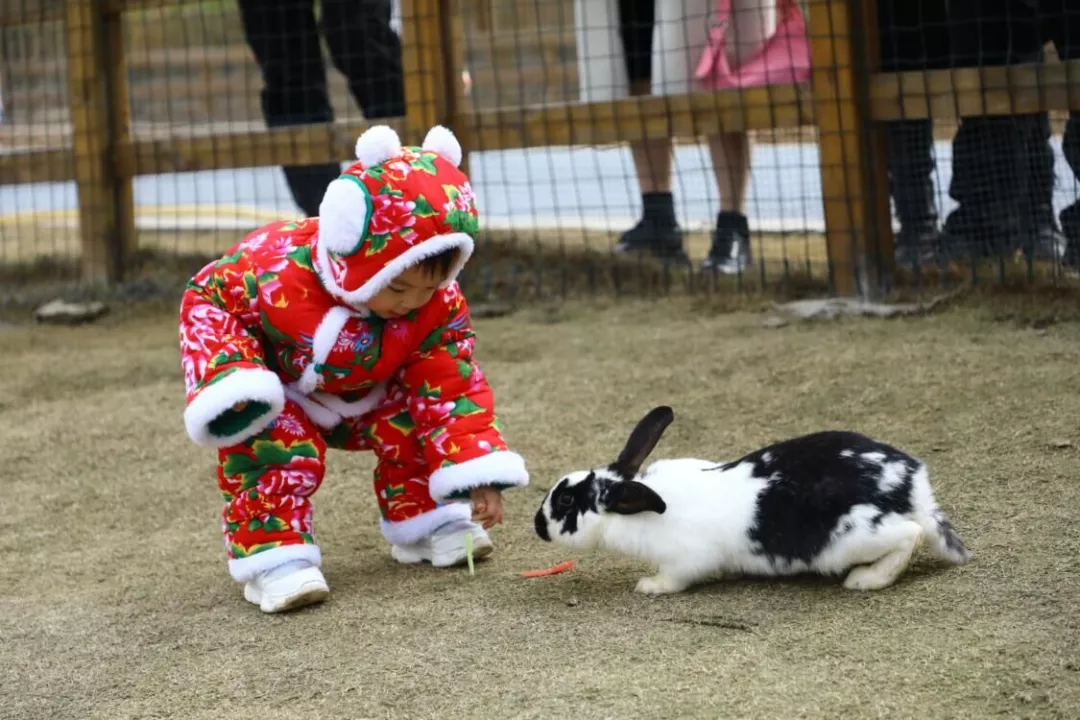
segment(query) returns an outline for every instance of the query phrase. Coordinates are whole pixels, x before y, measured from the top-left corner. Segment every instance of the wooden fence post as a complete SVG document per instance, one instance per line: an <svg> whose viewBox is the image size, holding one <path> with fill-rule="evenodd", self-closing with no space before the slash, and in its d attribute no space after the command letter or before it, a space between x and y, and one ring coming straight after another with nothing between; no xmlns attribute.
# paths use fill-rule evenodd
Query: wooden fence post
<svg viewBox="0 0 1080 720"><path fill-rule="evenodd" d="M887 178L887 156L882 129L871 120L869 97L870 74L879 64L875 2L871 0L810 0L808 22L813 70L812 79L815 115L819 137L821 181L826 225L826 240L833 287L839 296L879 297L888 286L888 272L892 266L892 239Z"/></svg>
<svg viewBox="0 0 1080 720"><path fill-rule="evenodd" d="M68 81L73 133L74 172L78 192L82 271L83 279L91 283L109 283L121 280L128 260L136 247L131 177L117 177L114 157L119 143L128 140L128 113L121 14L107 15L104 0L68 0L65 9L65 27Z"/></svg>
<svg viewBox="0 0 1080 720"><path fill-rule="evenodd" d="M405 145L419 145L428 129L439 122L440 117L443 113L438 86L442 84L442 73L438 72L440 64L444 62L441 46L440 0L402 0L402 30L403 62L406 108L406 127L409 138L402 138Z"/></svg>
<svg viewBox="0 0 1080 720"><path fill-rule="evenodd" d="M453 130L462 146L462 157L461 170L467 175L469 171L469 151L468 146L471 136L471 128L461 126L468 122L469 115L461 112L467 104L463 82L463 73L465 66L464 24L462 15L461 0L440 0L440 35L442 55L441 66L445 69L441 81L444 111L438 121Z"/></svg>

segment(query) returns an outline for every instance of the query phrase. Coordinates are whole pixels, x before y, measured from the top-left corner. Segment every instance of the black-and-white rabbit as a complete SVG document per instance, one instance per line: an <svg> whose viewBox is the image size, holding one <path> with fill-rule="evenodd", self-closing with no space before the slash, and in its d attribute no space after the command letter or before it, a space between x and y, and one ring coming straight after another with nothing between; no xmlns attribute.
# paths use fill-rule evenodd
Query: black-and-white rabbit
<svg viewBox="0 0 1080 720"><path fill-rule="evenodd" d="M675 416L670 407L657 407L637 424L617 460L612 465L566 475L547 493L534 519L538 537L580 549L604 549L650 562L659 568L656 575L640 579L635 590L650 595L677 593L705 579L730 574L773 576L808 572L833 576L845 574L844 587L860 590L882 589L892 584L907 567L913 552L924 537L933 555L954 565L970 560L967 548L935 501L925 463L900 450L857 433L840 431L819 432L776 443L724 464L698 459L657 460L641 474L639 470Z"/></svg>

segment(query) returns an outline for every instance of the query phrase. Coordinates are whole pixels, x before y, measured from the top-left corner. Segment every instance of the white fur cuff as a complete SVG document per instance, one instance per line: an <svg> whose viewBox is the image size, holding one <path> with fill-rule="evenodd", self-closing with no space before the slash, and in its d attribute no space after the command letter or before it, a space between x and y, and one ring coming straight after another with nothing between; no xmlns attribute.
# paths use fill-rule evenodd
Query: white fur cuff
<svg viewBox="0 0 1080 720"><path fill-rule="evenodd" d="M400 545L415 543L428 537L440 527L452 522L471 519L472 511L471 504L464 502L454 502L436 508L433 510L401 522L393 522L381 521L380 526L383 535L391 544Z"/></svg>
<svg viewBox="0 0 1080 720"><path fill-rule="evenodd" d="M210 447L225 447L239 443L265 430L284 408L285 396L281 381L275 373L264 369L244 368L233 372L228 376L203 388L186 407L184 414L185 427L192 440L198 445ZM252 419L246 427L228 436L215 435L208 429L212 422L239 402L261 402L269 405L268 411Z"/></svg>
<svg viewBox="0 0 1080 720"><path fill-rule="evenodd" d="M441 468L431 475L429 482L429 491L433 500L438 503L446 502L449 496L462 491L489 485L524 487L528 485L528 474L524 460L520 455L507 451L490 453L456 465Z"/></svg>
<svg viewBox="0 0 1080 720"><path fill-rule="evenodd" d="M321 567L321 549L315 544L293 544L273 548L242 558L236 558L228 560L228 569L233 579L239 582L245 582L254 578L261 573L266 572L287 562L297 560L303 560L309 562L316 567Z"/></svg>

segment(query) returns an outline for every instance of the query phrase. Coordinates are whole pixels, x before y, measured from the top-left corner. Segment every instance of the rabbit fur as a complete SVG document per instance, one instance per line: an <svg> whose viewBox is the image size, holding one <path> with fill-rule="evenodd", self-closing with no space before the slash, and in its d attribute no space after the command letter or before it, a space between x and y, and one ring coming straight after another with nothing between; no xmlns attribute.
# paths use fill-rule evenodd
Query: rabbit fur
<svg viewBox="0 0 1080 720"><path fill-rule="evenodd" d="M952 565L970 561L969 551L934 498L925 463L905 452L858 433L843 431L818 432L778 442L724 464L700 459L654 460L643 473L639 470L675 416L670 406L652 409L635 427L617 460L612 465L569 473L547 492L534 519L535 533L543 540L583 550L607 550L648 562L659 568L657 574L640 579L635 590L650 595L677 593L705 579L733 575L776 576L809 573L831 576L845 575L844 587L855 590L878 590L892 585L908 566L913 553L925 538L932 555Z"/></svg>

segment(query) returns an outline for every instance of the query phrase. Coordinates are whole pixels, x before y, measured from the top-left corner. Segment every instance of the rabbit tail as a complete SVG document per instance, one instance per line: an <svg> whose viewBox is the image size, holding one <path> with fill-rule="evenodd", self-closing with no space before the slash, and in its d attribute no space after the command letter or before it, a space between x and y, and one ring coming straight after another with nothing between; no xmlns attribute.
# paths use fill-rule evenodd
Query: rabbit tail
<svg viewBox="0 0 1080 720"><path fill-rule="evenodd" d="M923 529L928 547L932 554L940 559L955 565L965 564L970 561L971 555L964 542L956 531L947 515L937 504L930 485L928 473L925 465L921 465L913 476L912 494L913 518Z"/></svg>

